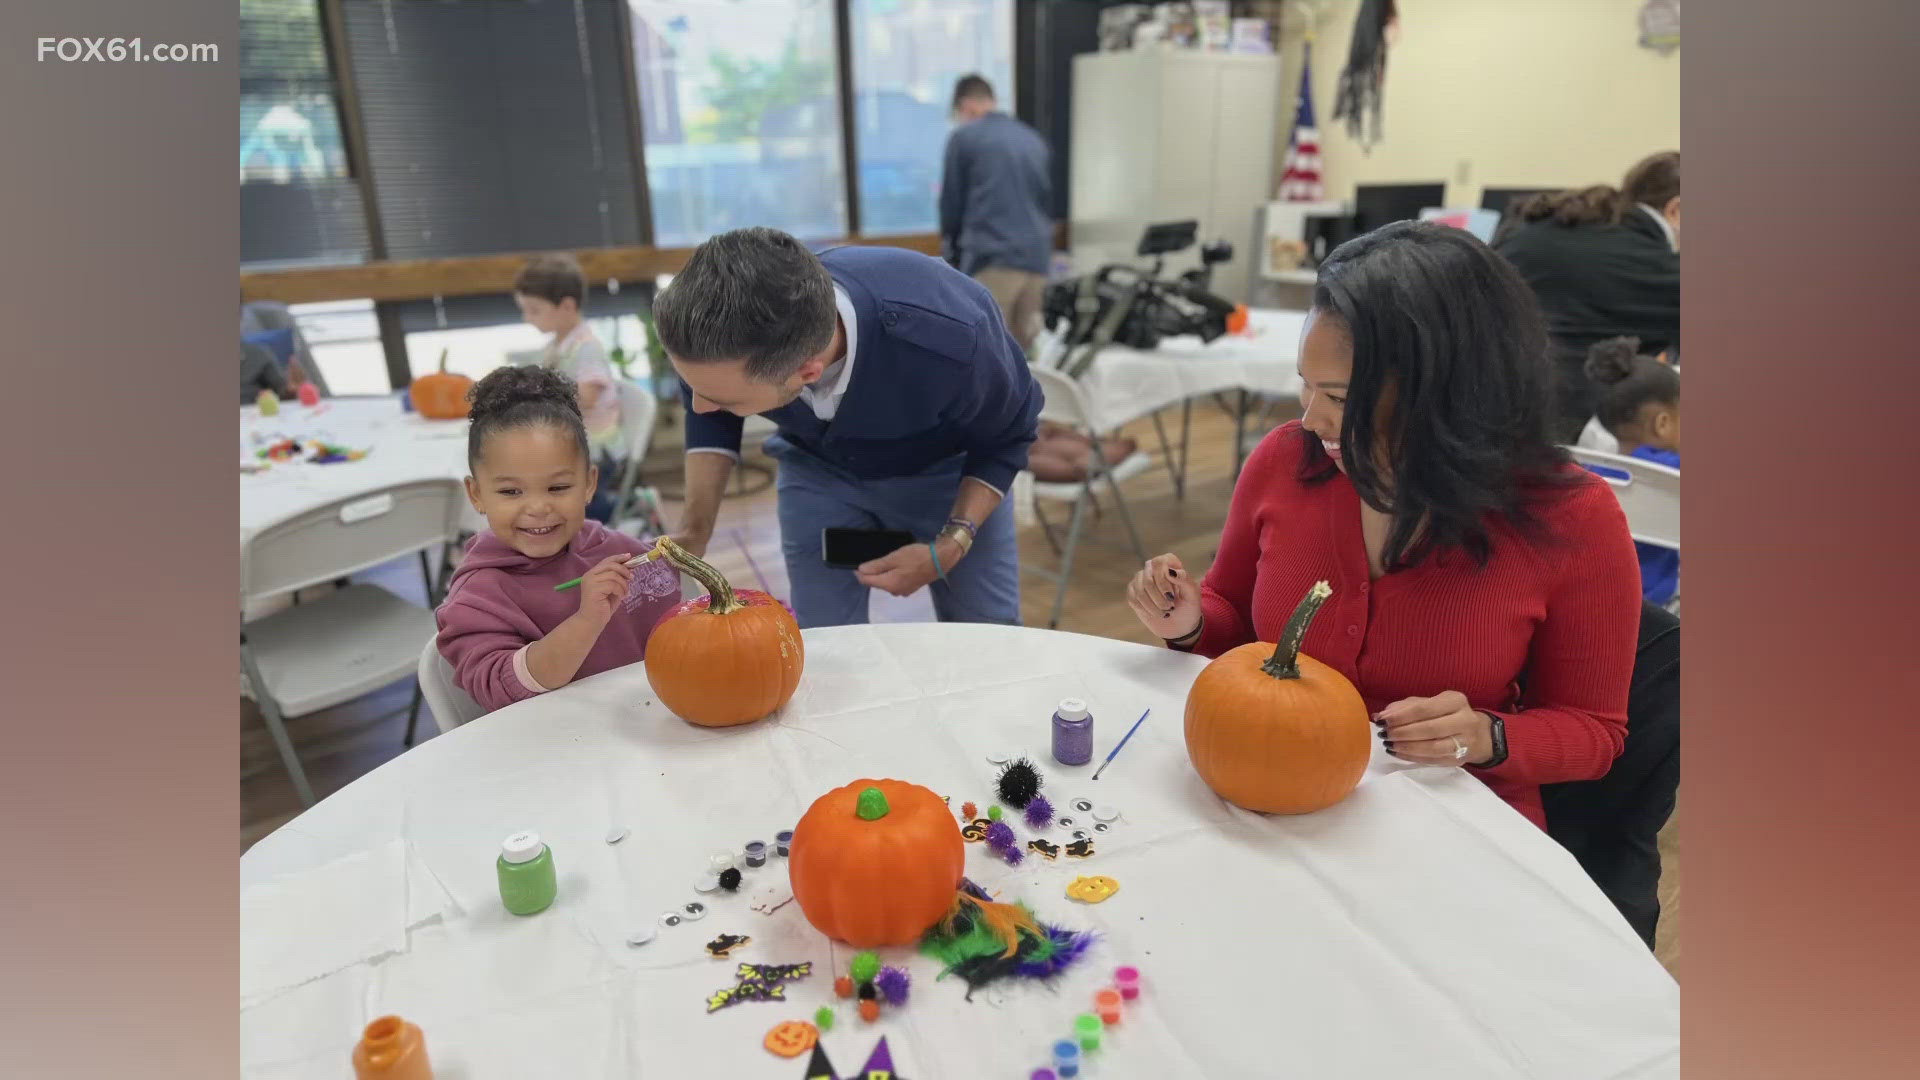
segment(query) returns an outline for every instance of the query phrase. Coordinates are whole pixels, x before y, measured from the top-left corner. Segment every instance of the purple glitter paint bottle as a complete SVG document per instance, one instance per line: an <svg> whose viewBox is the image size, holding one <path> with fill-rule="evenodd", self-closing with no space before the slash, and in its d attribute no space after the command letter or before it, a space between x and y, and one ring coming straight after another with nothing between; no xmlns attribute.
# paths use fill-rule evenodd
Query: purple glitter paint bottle
<svg viewBox="0 0 1920 1080"><path fill-rule="evenodd" d="M1056 761L1064 765L1085 765L1092 759L1093 719L1085 702L1078 699L1063 699L1052 718L1052 752Z"/></svg>

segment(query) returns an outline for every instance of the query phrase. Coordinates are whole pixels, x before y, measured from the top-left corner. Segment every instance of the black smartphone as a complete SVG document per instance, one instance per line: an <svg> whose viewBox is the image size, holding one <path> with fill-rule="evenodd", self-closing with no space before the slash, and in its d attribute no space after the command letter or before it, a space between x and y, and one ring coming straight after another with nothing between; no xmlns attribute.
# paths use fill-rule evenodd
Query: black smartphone
<svg viewBox="0 0 1920 1080"><path fill-rule="evenodd" d="M823 560L827 565L838 568L853 568L888 555L901 548L915 543L915 538L906 531L833 528L822 529Z"/></svg>

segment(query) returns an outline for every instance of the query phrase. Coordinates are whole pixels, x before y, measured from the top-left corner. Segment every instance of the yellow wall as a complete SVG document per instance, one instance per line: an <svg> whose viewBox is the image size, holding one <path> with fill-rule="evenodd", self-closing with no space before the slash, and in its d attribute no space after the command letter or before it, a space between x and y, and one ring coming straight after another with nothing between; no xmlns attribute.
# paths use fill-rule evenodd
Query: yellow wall
<svg viewBox="0 0 1920 1080"><path fill-rule="evenodd" d="M1398 36L1388 51L1381 139L1368 156L1331 117L1336 75L1345 63L1359 0L1335 0L1322 6L1313 53L1314 101L1323 155L1323 177L1328 198L1350 198L1356 184L1447 181L1449 206L1478 206L1482 187L1550 187L1618 182L1629 166L1649 153L1680 147L1680 51L1664 57L1638 45L1637 14L1644 0L1400 0ZM1283 157L1293 124L1304 19L1288 18L1283 48L1288 89L1278 150Z"/></svg>

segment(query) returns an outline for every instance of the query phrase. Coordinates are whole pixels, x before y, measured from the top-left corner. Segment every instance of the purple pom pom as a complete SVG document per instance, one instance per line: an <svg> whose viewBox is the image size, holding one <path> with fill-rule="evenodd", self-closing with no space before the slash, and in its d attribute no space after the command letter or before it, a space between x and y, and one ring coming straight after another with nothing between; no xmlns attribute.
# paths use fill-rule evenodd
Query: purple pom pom
<svg viewBox="0 0 1920 1080"><path fill-rule="evenodd" d="M989 845L996 848L1012 846L1016 840L1015 834L1009 825L1003 821L991 823L988 827L985 834L986 841Z"/></svg>
<svg viewBox="0 0 1920 1080"><path fill-rule="evenodd" d="M890 965L882 968L875 980L874 984L889 1006L901 1006L907 1003L910 986L910 975L904 970Z"/></svg>
<svg viewBox="0 0 1920 1080"><path fill-rule="evenodd" d="M1050 827L1053 821L1054 811L1049 801L1042 795L1036 794L1025 809L1025 818L1030 827L1037 829L1044 829Z"/></svg>
<svg viewBox="0 0 1920 1080"><path fill-rule="evenodd" d="M1011 866L1019 866L1024 858L1024 854L1019 847L1011 845L1003 848L996 848L995 852Z"/></svg>

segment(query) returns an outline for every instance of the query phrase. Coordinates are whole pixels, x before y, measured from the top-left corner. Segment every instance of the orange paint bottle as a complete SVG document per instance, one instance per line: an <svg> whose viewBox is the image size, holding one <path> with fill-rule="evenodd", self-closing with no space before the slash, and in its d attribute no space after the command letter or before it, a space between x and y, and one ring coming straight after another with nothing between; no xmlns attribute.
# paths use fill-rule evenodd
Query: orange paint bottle
<svg viewBox="0 0 1920 1080"><path fill-rule="evenodd" d="M352 1060L357 1080L434 1080L421 1028L394 1015L377 1019L368 1025L353 1053Z"/></svg>

